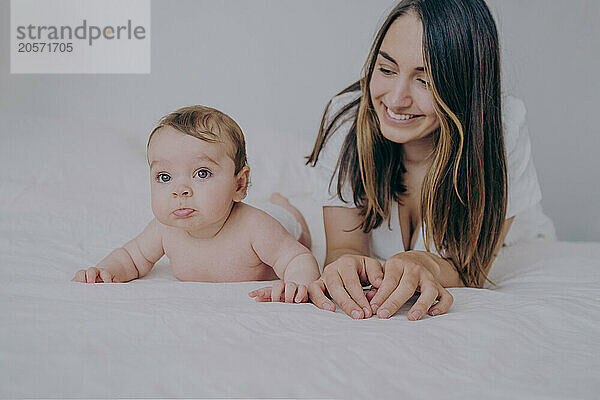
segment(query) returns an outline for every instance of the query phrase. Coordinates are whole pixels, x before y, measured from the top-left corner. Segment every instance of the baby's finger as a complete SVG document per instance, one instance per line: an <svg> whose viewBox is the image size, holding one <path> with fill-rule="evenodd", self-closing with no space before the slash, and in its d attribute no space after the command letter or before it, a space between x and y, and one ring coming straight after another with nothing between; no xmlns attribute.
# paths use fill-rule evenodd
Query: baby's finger
<svg viewBox="0 0 600 400"><path fill-rule="evenodd" d="M411 308L407 314L407 319L414 321L419 320L427 311L435 301L438 296L438 291L435 285L431 283L423 283L421 286L421 293L419 297L415 303Z"/></svg>
<svg viewBox="0 0 600 400"><path fill-rule="evenodd" d="M86 280L85 276L86 270L83 270L83 269L76 272L72 281L79 282L86 282Z"/></svg>
<svg viewBox="0 0 600 400"><path fill-rule="evenodd" d="M248 295L251 297L256 297L260 295L262 293L264 293L265 289L269 288L270 290L270 287L264 287L262 288L256 289L249 292Z"/></svg>
<svg viewBox="0 0 600 400"><path fill-rule="evenodd" d="M433 316L439 315L447 312L450 308L453 302L453 296L444 288L439 289L439 299L438 303L430 307L429 314Z"/></svg>
<svg viewBox="0 0 600 400"><path fill-rule="evenodd" d="M297 288L297 284L294 282L288 282L286 283L285 284L285 302L288 303L293 303L294 299L294 295L296 294Z"/></svg>
<svg viewBox="0 0 600 400"><path fill-rule="evenodd" d="M307 285L299 285L297 291L297 293L295 298L295 302L298 303L307 302L308 300L308 290L306 286Z"/></svg>
<svg viewBox="0 0 600 400"><path fill-rule="evenodd" d="M111 273L106 270L100 270L100 277L104 283L112 283L113 281L113 277Z"/></svg>
<svg viewBox="0 0 600 400"><path fill-rule="evenodd" d="M249 295L250 297L254 297L256 301L264 302L265 301L271 301L271 287L264 287L250 292Z"/></svg>
<svg viewBox="0 0 600 400"><path fill-rule="evenodd" d="M284 286L283 282L282 281L278 281L273 284L271 291L271 301L273 302L277 302L281 301L282 294Z"/></svg>
<svg viewBox="0 0 600 400"><path fill-rule="evenodd" d="M262 290L261 291L258 296L255 300L258 302L271 302L271 287L267 287Z"/></svg>
<svg viewBox="0 0 600 400"><path fill-rule="evenodd" d="M87 283L96 283L96 278L98 275L98 269L94 267L91 267L87 269L85 273Z"/></svg>
<svg viewBox="0 0 600 400"><path fill-rule="evenodd" d="M325 295L325 286L321 278L309 284L308 291L310 301L316 306L321 309L329 311L335 311L335 304L329 300Z"/></svg>

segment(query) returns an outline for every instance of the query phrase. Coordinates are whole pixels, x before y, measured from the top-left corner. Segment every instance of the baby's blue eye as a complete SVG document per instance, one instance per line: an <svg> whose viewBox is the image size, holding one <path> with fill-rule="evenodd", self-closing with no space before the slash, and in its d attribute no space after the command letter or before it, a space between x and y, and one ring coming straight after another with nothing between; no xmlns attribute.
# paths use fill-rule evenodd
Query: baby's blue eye
<svg viewBox="0 0 600 400"><path fill-rule="evenodd" d="M171 177L167 174L165 173L161 173L157 175L157 181L163 183L169 182L171 179Z"/></svg>
<svg viewBox="0 0 600 400"><path fill-rule="evenodd" d="M202 170L198 170L195 174L195 176L201 179L205 179L209 177L211 175L210 171L209 171L205 169L200 169Z"/></svg>

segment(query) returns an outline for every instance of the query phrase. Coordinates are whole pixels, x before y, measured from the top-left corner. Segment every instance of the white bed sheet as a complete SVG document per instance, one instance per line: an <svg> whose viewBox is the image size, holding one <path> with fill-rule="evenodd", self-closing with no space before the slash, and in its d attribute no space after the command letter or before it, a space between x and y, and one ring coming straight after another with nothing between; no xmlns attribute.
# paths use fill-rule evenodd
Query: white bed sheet
<svg viewBox="0 0 600 400"><path fill-rule="evenodd" d="M146 132L123 132L117 124L15 115L0 117L5 146L0 146L3 175L0 179L0 397L242 397L518 399L599 398L600 343L600 243L540 242L502 249L490 277L500 285L493 290L451 289L455 302L448 314L411 323L405 316L409 304L390 320L352 320L340 311L324 312L309 304L256 304L246 293L264 284L258 282L227 284L179 282L171 274L166 260L162 260L147 277L127 284L82 284L69 281L76 270L95 262L142 230L151 217L144 152ZM321 262L324 256L324 237L320 208L309 198L310 176L300 165L312 144L312 134L300 138L279 132L246 132L253 183L248 199L260 202L275 189L287 194L306 216L313 235L314 252Z"/></svg>
<svg viewBox="0 0 600 400"><path fill-rule="evenodd" d="M247 296L247 292L264 284L259 282L224 284L179 282L172 276L167 261L163 259L147 277L127 284L82 284L69 281L82 260L105 249L85 249L80 243L86 231L67 220L49 220L35 231L26 228L42 216L29 218L2 213L0 256L0 397L251 397L338 398L450 398L594 399L599 397L600 312L600 243L537 242L503 249L493 267L491 278L499 284L494 290L450 289L456 301L448 314L411 323L404 317L409 304L389 320L352 320L340 311L333 313L322 311L310 304L257 304ZM291 198L308 217L320 258L324 252L320 212L308 195ZM116 229L113 224L102 229Z"/></svg>

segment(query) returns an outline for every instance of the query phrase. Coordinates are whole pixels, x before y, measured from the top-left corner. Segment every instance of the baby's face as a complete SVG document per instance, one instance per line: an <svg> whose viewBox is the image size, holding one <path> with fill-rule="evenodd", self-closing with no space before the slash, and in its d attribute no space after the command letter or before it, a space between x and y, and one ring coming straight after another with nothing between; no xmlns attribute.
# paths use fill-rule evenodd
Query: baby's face
<svg viewBox="0 0 600 400"><path fill-rule="evenodd" d="M227 155L225 143L210 143L182 133L169 126L160 129L154 134L148 149L148 158L150 166L152 210L155 216L162 224L183 229L197 237L213 237L226 221L234 201L241 201L245 193L245 181L240 190L240 177L242 170L236 177L234 161Z"/></svg>

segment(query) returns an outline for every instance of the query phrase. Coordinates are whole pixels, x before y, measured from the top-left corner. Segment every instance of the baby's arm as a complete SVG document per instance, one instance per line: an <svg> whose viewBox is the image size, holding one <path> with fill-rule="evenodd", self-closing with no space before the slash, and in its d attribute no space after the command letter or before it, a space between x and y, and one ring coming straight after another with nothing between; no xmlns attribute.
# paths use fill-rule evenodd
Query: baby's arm
<svg viewBox="0 0 600 400"><path fill-rule="evenodd" d="M74 277L73 281L92 283L109 282L127 282L144 276L149 273L153 266L164 254L164 250L162 244L162 234L164 227L154 218L146 227L143 232L120 248L116 249L96 265L85 270L78 270Z"/></svg>
<svg viewBox="0 0 600 400"><path fill-rule="evenodd" d="M280 223L268 215L260 213L253 226L251 241L252 247L260 259L266 264L272 266L276 274L283 282L276 283L271 287L256 290L249 293L250 297L256 297L256 301L267 301L306 302L308 298L307 289L310 283L319 278L319 268L316 260L310 251L291 236Z"/></svg>

